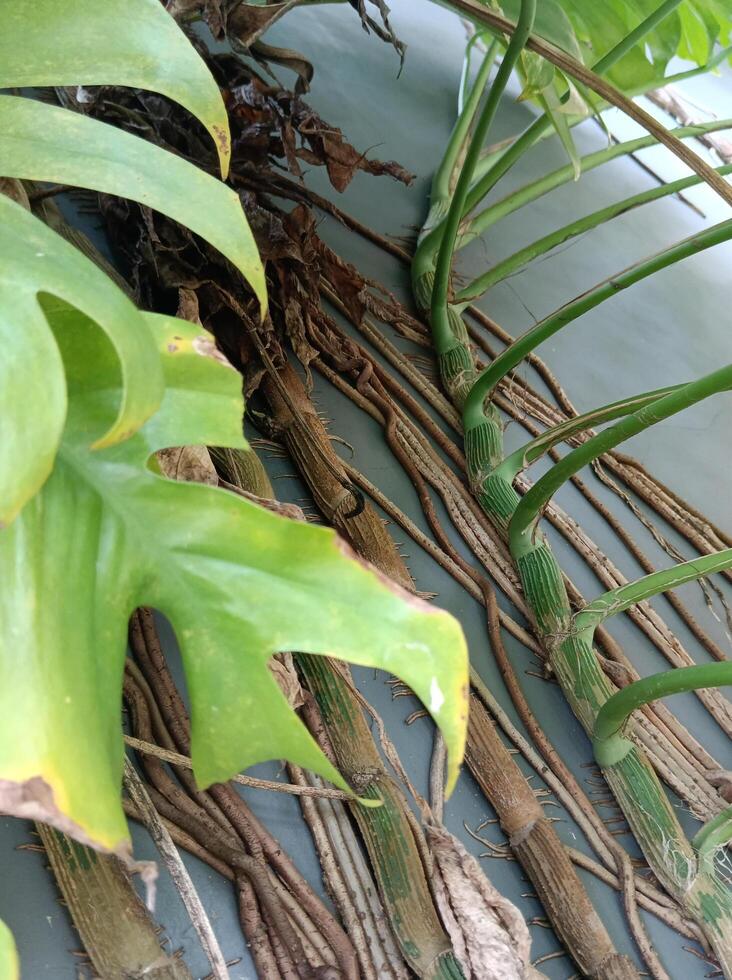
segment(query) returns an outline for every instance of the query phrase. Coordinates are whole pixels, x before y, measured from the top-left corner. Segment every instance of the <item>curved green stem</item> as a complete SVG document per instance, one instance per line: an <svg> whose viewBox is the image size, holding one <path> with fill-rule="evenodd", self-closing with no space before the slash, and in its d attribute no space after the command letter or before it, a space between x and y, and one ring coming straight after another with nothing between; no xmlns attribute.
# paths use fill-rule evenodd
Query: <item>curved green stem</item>
<svg viewBox="0 0 732 980"><path fill-rule="evenodd" d="M616 45L594 64L593 69L597 74L604 74L623 57L650 32L680 5L681 0L666 0L662 3Z"/></svg>
<svg viewBox="0 0 732 980"><path fill-rule="evenodd" d="M463 247L503 218L554 189L574 180L574 168L570 163L528 184L491 205L473 217L458 243L458 249ZM612 145L580 158L582 173L586 173L612 160L659 144L655 136L648 135ZM730 128L732 124L732 119L726 118L670 130L671 134L680 139L693 137ZM500 164L511 152L510 146L497 161L496 165ZM523 150L511 155L509 166L522 154Z"/></svg>
<svg viewBox="0 0 732 980"><path fill-rule="evenodd" d="M468 215L485 196L489 193L499 180L541 137L551 126L551 118L545 114L538 117L507 147L503 153L493 165L476 183L471 189L466 199L463 214Z"/></svg>
<svg viewBox="0 0 732 980"><path fill-rule="evenodd" d="M732 45L719 49L705 64L656 80L642 91L637 93L640 94L662 86L668 86L711 72L732 55Z"/></svg>
<svg viewBox="0 0 732 980"><path fill-rule="evenodd" d="M700 867L704 870L710 872L714 870L714 858L718 850L732 841L732 805L709 821L701 828L692 840L692 845L697 851Z"/></svg>
<svg viewBox="0 0 732 980"><path fill-rule="evenodd" d="M691 581L723 570L732 566L732 547L715 553L696 557L690 560L650 574L605 593L587 605L575 616L574 625L578 632L587 629L595 629L610 616L623 612L632 605L650 598L662 592L677 588Z"/></svg>
<svg viewBox="0 0 732 980"><path fill-rule="evenodd" d="M487 51L467 99L457 119L440 164L433 178L430 197L430 211L423 227L422 234L428 233L432 226L444 217L449 207L455 170L466 141L483 92L487 84L497 51L498 43L495 39Z"/></svg>
<svg viewBox="0 0 732 980"><path fill-rule="evenodd" d="M732 238L732 219L697 233L608 279L563 306L520 337L487 366L474 383L466 400L463 417L465 430L479 427L483 421L483 403L501 379L521 362L525 356L563 327L624 289L657 272L689 256Z"/></svg>
<svg viewBox="0 0 732 980"><path fill-rule="evenodd" d="M458 89L457 104L457 114L458 118L462 116L466 101L466 97L471 90L470 79L471 53L473 48L485 38L485 32L476 32L469 39L466 46ZM497 43L498 38L494 38L492 43Z"/></svg>
<svg viewBox="0 0 732 980"><path fill-rule="evenodd" d="M682 385L674 385L622 399L578 416L570 418L542 433L506 457L497 470L505 478L512 481L521 472L557 445L588 429L625 416L682 387Z"/></svg>
<svg viewBox="0 0 732 980"><path fill-rule="evenodd" d="M646 704L670 695L707 688L720 687L732 684L732 661L725 661L664 671L639 680L628 685L610 697L601 707L596 717L593 740L593 748L597 763L604 768L614 765L631 750L633 743L622 734L625 725L632 712Z"/></svg>
<svg viewBox="0 0 732 980"><path fill-rule="evenodd" d="M537 0L522 0L519 20L475 128L444 224L436 265L431 303L433 336L437 353L445 353L456 345L456 341L450 326L447 309L452 258L458 230L475 166L504 90L533 26Z"/></svg>
<svg viewBox="0 0 732 980"><path fill-rule="evenodd" d="M601 432L571 452L557 463L524 495L516 509L509 525L509 538L512 554L518 557L533 549L532 533L542 511L554 494L565 482L585 465L629 438L657 423L714 394L732 387L732 365L728 365L654 401L623 419L615 425Z"/></svg>
<svg viewBox="0 0 732 980"><path fill-rule="evenodd" d="M475 298L497 283L514 274L532 261L571 239L576 237L616 217L648 203L679 192L703 182L696 174L668 183L662 184L593 212L570 223L523 248L494 266L458 293L457 300L463 302ZM732 174L732 163L716 168L720 175Z"/></svg>

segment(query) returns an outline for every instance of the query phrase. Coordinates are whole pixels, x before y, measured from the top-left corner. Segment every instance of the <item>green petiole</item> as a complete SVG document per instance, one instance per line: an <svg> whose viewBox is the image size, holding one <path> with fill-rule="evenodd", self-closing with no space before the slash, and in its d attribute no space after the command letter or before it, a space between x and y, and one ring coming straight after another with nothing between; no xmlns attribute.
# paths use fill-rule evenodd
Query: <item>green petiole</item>
<svg viewBox="0 0 732 980"><path fill-rule="evenodd" d="M597 764L604 768L616 765L632 748L633 743L623 735L623 729L632 712L646 704L674 694L708 688L732 685L732 661L678 668L661 672L631 683L610 697L598 711L593 738L593 748Z"/></svg>
<svg viewBox="0 0 732 980"><path fill-rule="evenodd" d="M517 557L533 549L533 530L543 509L560 487L585 465L629 438L657 423L712 395L732 387L732 365L728 365L655 400L629 415L613 426L601 432L571 452L552 467L520 500L509 525L509 538L512 554Z"/></svg>
<svg viewBox="0 0 732 980"><path fill-rule="evenodd" d="M574 179L574 171L571 164L562 167L528 184L480 212L472 219L457 244L458 249L462 248L504 217ZM652 134L609 146L581 158L582 173L586 173L616 158L634 153L646 148L658 145L658 141ZM669 130L670 133L680 139L693 137L732 128L732 117Z"/></svg>
<svg viewBox="0 0 732 980"><path fill-rule="evenodd" d="M575 617L574 624L577 631L589 629L594 630L610 616L624 611L632 605L646 600L662 592L677 588L689 582L725 569L732 566L732 547L712 554L700 556L667 569L660 570L631 583L619 587L604 594L583 608Z"/></svg>
<svg viewBox="0 0 732 980"><path fill-rule="evenodd" d="M455 171L470 133L470 129L493 66L499 42L494 41L488 49L469 94L455 124L441 162L433 178L430 196L430 211L423 227L422 235L427 234L434 225L444 218L450 204Z"/></svg>
<svg viewBox="0 0 732 980"><path fill-rule="evenodd" d="M679 192L703 182L696 174L675 181L657 186L596 211L572 222L525 247L494 266L458 293L456 298L458 302L470 301L479 296L492 286L514 274L532 261L571 239L576 237L616 217L648 203ZM732 173L732 163L716 168L719 174L725 176Z"/></svg>
<svg viewBox="0 0 732 980"><path fill-rule="evenodd" d="M467 431L483 424L483 403L501 379L518 365L530 352L565 326L619 292L657 272L689 256L732 238L732 220L727 220L695 234L607 279L563 306L520 337L488 365L473 384L465 403L463 417L464 427Z"/></svg>
<svg viewBox="0 0 732 980"><path fill-rule="evenodd" d="M518 474L531 465L557 445L588 429L625 416L655 401L659 398L679 389L683 385L676 385L625 398L575 417L569 419L547 430L506 457L495 472L508 481L512 482Z"/></svg>
<svg viewBox="0 0 732 980"><path fill-rule="evenodd" d="M706 823L693 838L692 845L697 850L700 867L706 871L712 871L714 866L714 857L718 850L732 841L732 806L731 806Z"/></svg>
<svg viewBox="0 0 732 980"><path fill-rule="evenodd" d="M511 39L476 125L452 198L442 231L434 278L431 301L432 330L436 349L440 354L450 350L456 343L450 324L447 309L452 257L461 219L469 191L472 175L505 87L533 26L537 0L522 0L519 21Z"/></svg>

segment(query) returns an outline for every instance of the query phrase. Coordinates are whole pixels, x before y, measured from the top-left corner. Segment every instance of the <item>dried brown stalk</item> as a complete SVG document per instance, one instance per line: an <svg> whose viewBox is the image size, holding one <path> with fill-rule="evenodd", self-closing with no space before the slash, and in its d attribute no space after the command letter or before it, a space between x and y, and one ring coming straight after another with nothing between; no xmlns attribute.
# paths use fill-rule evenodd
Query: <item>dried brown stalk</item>
<svg viewBox="0 0 732 980"><path fill-rule="evenodd" d="M196 791L189 769L174 765L172 769L182 786L175 782L158 759L146 754L141 761L150 783L148 791L158 811L208 853L230 868L239 892L241 924L250 942L257 967L262 975L276 976L278 970L307 972L321 966L338 966L344 978L356 978L356 956L351 942L275 840L269 834L230 785L217 784L204 793ZM138 611L133 620L131 643L142 672L130 673L124 687L134 731L147 742L155 740L186 755L189 750L189 724L186 712L170 676L149 611ZM151 699L158 707L150 710ZM266 923L266 938L261 934Z"/></svg>
<svg viewBox="0 0 732 980"><path fill-rule="evenodd" d="M196 933L209 961L215 980L227 980L228 974L226 963L201 900L170 836L160 819L139 776L129 760L125 760L124 786L126 790L142 817L177 888Z"/></svg>

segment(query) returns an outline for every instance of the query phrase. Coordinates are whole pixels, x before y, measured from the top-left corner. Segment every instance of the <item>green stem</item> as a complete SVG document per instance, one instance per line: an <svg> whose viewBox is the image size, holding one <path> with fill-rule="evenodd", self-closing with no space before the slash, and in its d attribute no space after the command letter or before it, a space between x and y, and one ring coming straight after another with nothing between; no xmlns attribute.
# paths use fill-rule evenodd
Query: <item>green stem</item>
<svg viewBox="0 0 732 980"><path fill-rule="evenodd" d="M65 904L93 967L94 975L110 980L124 980L131 977L146 977L152 980L192 980L185 963L161 948L159 930L136 891L124 866L114 855L99 853L46 825L37 822L36 826Z"/></svg>
<svg viewBox="0 0 732 980"><path fill-rule="evenodd" d="M657 77L631 87L624 89L624 94L630 98L637 98L661 87L674 85L680 82L709 73L732 55L732 45L719 50L707 63L672 75ZM490 168L500 154L516 140L509 138L497 145L492 149L485 150L474 175L474 181L480 179ZM610 104L599 98L593 104L595 115L610 108ZM568 126L572 128L588 120L586 115L575 115L569 117ZM539 138L543 140L554 135L549 131L544 131Z"/></svg>
<svg viewBox="0 0 732 980"><path fill-rule="evenodd" d="M471 85L470 80L471 55L472 49L485 40L485 36L486 32L476 32L467 43L463 63L459 85L457 103L457 110L458 116L462 115L469 92L474 90L474 85ZM497 53L499 43L498 38L493 38L489 47L493 47Z"/></svg>
<svg viewBox="0 0 732 980"><path fill-rule="evenodd" d="M689 256L732 238L732 219L697 233L608 279L563 306L520 337L487 366L471 388L464 407L464 426L467 431L483 423L483 403L501 379L518 365L527 354L566 325L621 291L649 276Z"/></svg>
<svg viewBox="0 0 732 980"><path fill-rule="evenodd" d="M532 548L532 532L543 509L562 485L585 465L631 437L710 396L732 388L732 363L687 384L654 401L589 439L558 462L522 497L509 526L509 539L512 553L517 556Z"/></svg>
<svg viewBox="0 0 732 980"><path fill-rule="evenodd" d="M453 129L441 162L434 176L431 189L431 205L437 200L449 202L456 164L468 138L471 126L490 75L498 49L498 43L495 39L489 47Z"/></svg>
<svg viewBox="0 0 732 980"><path fill-rule="evenodd" d="M700 867L707 871L714 871L714 859L717 851L732 841L732 806L706 823L698 832L692 840L692 845L697 851Z"/></svg>
<svg viewBox="0 0 732 980"><path fill-rule="evenodd" d="M472 218L465 232L458 242L458 249L462 248L503 218L554 189L574 180L574 168L570 163L528 184L484 209ZM650 135L611 145L581 158L581 173L586 173L618 157L628 155L658 144L657 137ZM732 127L732 119L728 118L672 129L670 133L680 139L698 136ZM518 145L520 138L506 150L497 165L510 155L509 167L523 151L511 154L512 147Z"/></svg>
<svg viewBox="0 0 732 980"><path fill-rule="evenodd" d="M458 293L457 300L464 301L479 296L489 288L518 271L532 261L571 239L576 237L620 215L625 214L638 207L667 196L681 192L688 188L703 183L696 174L675 181L657 186L591 213L574 221L534 242L503 260ZM732 173L732 163L716 168L719 174L725 176Z"/></svg>
<svg viewBox="0 0 732 980"><path fill-rule="evenodd" d="M725 569L732 566L732 547L715 553L696 557L690 560L645 576L640 579L607 592L583 608L575 618L575 628L579 631L586 629L595 629L610 616L624 611L632 605L646 600L662 592L677 588L689 582Z"/></svg>
<svg viewBox="0 0 732 980"><path fill-rule="evenodd" d="M471 189L465 203L463 215L469 214L492 189L498 181L541 137L551 126L551 118L545 114L536 118L517 138Z"/></svg>
<svg viewBox="0 0 732 980"><path fill-rule="evenodd" d="M656 400L629 415L613 426L601 432L571 452L552 467L522 498L514 514L509 527L509 538L512 554L519 556L533 549L533 530L543 509L558 489L572 476L587 464L624 441L655 424L714 394L732 387L732 365L727 365Z"/></svg>
<svg viewBox="0 0 732 980"><path fill-rule="evenodd" d="M732 661L725 661L664 671L639 680L628 685L610 697L601 707L595 721L593 744L596 761L603 768L615 765L630 749L633 743L621 733L631 713L646 704L674 694L732 684Z"/></svg>
<svg viewBox="0 0 732 980"><path fill-rule="evenodd" d="M519 20L475 128L444 224L436 265L431 304L434 343L438 353L445 353L455 346L456 340L451 329L447 311L452 257L460 223L469 190L473 172L505 87L533 26L537 0L522 0Z"/></svg>
<svg viewBox="0 0 732 980"><path fill-rule="evenodd" d="M684 386L674 385L622 399L578 416L570 418L542 433L506 457L498 468L503 477L511 481L521 472L539 459L557 445L588 429L625 416Z"/></svg>
<svg viewBox="0 0 732 980"><path fill-rule="evenodd" d="M680 5L681 0L667 0L653 11L615 46L594 64L593 69L595 73L602 75L608 71L637 44Z"/></svg>
<svg viewBox="0 0 732 980"><path fill-rule="evenodd" d="M732 45L721 48L703 65L667 76L661 79L654 80L652 84L644 88L643 92L638 91L638 94L642 94L655 88L672 85L710 72L716 68L732 55Z"/></svg>
<svg viewBox="0 0 732 980"><path fill-rule="evenodd" d="M551 126L551 117L545 113L532 123L486 175L473 188L466 202L464 214L469 213L495 185L497 181L540 137ZM613 48L592 65L592 70L599 75L605 74L635 45L661 21L677 7L682 0L667 0L657 10L653 12Z"/></svg>

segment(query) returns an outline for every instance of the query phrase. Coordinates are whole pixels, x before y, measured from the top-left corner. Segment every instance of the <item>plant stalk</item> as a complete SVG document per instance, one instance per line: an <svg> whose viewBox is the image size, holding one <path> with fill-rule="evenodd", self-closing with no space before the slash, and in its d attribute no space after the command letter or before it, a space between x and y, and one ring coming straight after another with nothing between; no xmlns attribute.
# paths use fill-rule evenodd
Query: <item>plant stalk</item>
<svg viewBox="0 0 732 980"><path fill-rule="evenodd" d="M516 367L537 346L552 336L563 327L621 291L649 276L664 269L681 260L732 238L732 220L727 220L695 234L609 278L563 306L520 337L485 368L472 387L465 403L463 417L465 432L482 425L484 421L483 404L501 379Z"/></svg>
<svg viewBox="0 0 732 980"><path fill-rule="evenodd" d="M384 765L345 671L322 658L298 654L297 661L321 713L338 768L360 796L382 800L383 805L375 810L357 805L350 807L365 841L383 901L403 956L418 976L431 980L453 980L463 975L435 909L421 856L413 824L407 813L408 803ZM263 387L274 421L290 453L311 487L318 507L357 550L401 584L412 581L395 548L388 563L379 562L381 540L390 537L377 515L369 508L349 518L354 507L352 494L344 487L349 483L342 471L325 430L294 370L286 364L278 373L278 381L267 375Z"/></svg>
<svg viewBox="0 0 732 980"><path fill-rule="evenodd" d="M646 704L671 695L706 688L732 685L732 660L721 663L713 663L664 671L641 679L621 689L603 704L595 720L593 747L598 764L605 767L615 764L618 758L628 750L632 744L622 735L622 731L631 713Z"/></svg>
<svg viewBox="0 0 732 980"><path fill-rule="evenodd" d="M542 509L566 480L585 465L631 437L716 393L729 389L732 385L732 365L728 365L699 379L658 398L627 416L615 425L601 432L566 455L526 493L516 508L510 523L509 540L512 553L517 560L534 550L533 531Z"/></svg>
<svg viewBox="0 0 732 980"><path fill-rule="evenodd" d="M572 222L534 242L498 263L459 293L459 298L468 293L472 294L480 283L480 294L519 271L528 264L562 244L616 217L648 203L682 191L701 182L697 176L690 176L655 187L598 210ZM732 174L732 164L726 164L716 169L722 175Z"/></svg>
<svg viewBox="0 0 732 980"><path fill-rule="evenodd" d="M122 864L116 857L99 853L46 825L38 823L36 827L49 858L58 885L71 917L96 974L106 980L125 980L133 976L143 976L161 980L191 980L191 975L182 960L168 955L161 949L157 928L133 886Z"/></svg>
<svg viewBox="0 0 732 980"><path fill-rule="evenodd" d="M623 417L655 401L665 395L679 389L682 385L676 385L625 398L605 406L568 419L564 422L550 428L506 457L499 467L501 474L512 480L520 473L560 443L565 442L595 426Z"/></svg>

